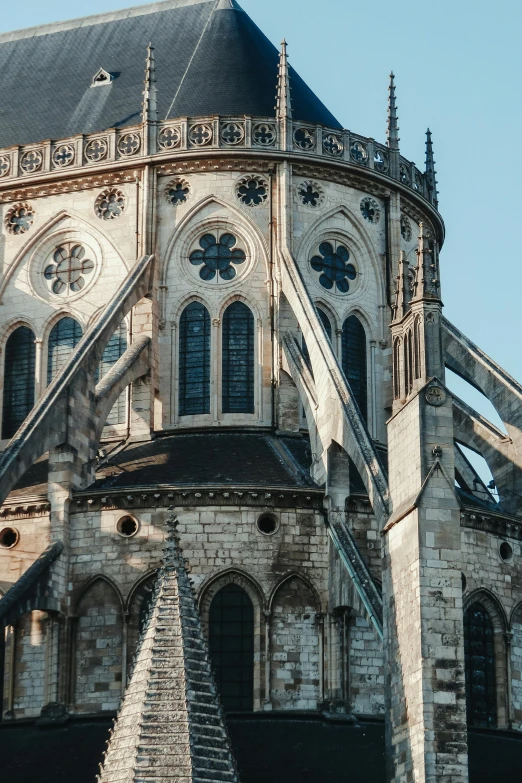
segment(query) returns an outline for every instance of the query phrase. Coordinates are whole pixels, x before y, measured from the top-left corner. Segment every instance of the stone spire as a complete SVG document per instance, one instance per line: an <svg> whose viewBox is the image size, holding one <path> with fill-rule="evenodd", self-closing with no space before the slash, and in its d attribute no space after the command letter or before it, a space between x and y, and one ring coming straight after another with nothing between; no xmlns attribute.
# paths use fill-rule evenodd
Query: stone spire
<svg viewBox="0 0 522 783"><path fill-rule="evenodd" d="M142 120L144 122L156 121L158 116L157 103L157 92L155 67L154 48L150 42L147 48L147 53L145 77L145 87L143 93Z"/></svg>
<svg viewBox="0 0 522 783"><path fill-rule="evenodd" d="M153 605L139 644L132 675L108 745L98 783L201 783L239 783L238 776L222 711L211 671L207 647L204 638L193 592L185 567L177 531L177 521L174 515L168 519L169 530L163 566L159 574Z"/></svg>
<svg viewBox="0 0 522 783"><path fill-rule="evenodd" d="M440 283L438 269L438 259L435 239L426 232L425 224L421 222L417 253L417 265L415 271L412 302L425 299L436 300L440 300Z"/></svg>
<svg viewBox="0 0 522 783"><path fill-rule="evenodd" d="M392 71L390 74L389 86L388 109L387 144L389 151L389 171L391 176L399 179L400 163L399 140L398 130L399 132L396 99L395 77Z"/></svg>
<svg viewBox="0 0 522 783"><path fill-rule="evenodd" d="M426 134L426 166L425 170L428 192L428 198L437 210L438 208L438 196L436 176L435 165L433 151L432 135L430 130L428 127Z"/></svg>
<svg viewBox="0 0 522 783"><path fill-rule="evenodd" d="M409 309L409 301L411 297L411 278L408 261L405 252L401 250L400 257L398 274L396 280L397 285L395 293L395 301L393 307L393 321L399 321L405 316Z"/></svg>
<svg viewBox="0 0 522 783"><path fill-rule="evenodd" d="M281 142L282 147L286 149L291 149L292 143L292 115L291 92L289 69L287 50L287 43L284 38L281 44L281 49L279 61L277 91L276 112L276 116L280 126Z"/></svg>

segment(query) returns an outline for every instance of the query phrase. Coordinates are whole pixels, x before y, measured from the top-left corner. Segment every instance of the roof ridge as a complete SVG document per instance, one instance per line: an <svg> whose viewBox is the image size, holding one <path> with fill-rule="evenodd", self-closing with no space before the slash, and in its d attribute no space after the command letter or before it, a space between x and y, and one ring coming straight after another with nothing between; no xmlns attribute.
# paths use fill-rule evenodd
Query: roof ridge
<svg viewBox="0 0 522 783"><path fill-rule="evenodd" d="M151 14L198 4L202 5L215 3L217 0L161 0L157 2L130 7L123 9L61 21L0 33L0 44L22 39L42 36L72 29L111 22L116 20ZM234 0L229 0L237 10L241 10Z"/></svg>

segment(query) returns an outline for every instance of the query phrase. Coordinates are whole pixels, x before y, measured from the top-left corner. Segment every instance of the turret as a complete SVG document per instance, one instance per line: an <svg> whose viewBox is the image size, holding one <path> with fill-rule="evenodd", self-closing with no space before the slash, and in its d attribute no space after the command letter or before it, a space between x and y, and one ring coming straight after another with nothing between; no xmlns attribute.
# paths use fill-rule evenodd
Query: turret
<svg viewBox="0 0 522 783"><path fill-rule="evenodd" d="M437 210L438 208L438 196L436 176L434 157L433 150L432 135L430 130L428 127L426 134L426 163L425 170L428 193L428 198Z"/></svg>

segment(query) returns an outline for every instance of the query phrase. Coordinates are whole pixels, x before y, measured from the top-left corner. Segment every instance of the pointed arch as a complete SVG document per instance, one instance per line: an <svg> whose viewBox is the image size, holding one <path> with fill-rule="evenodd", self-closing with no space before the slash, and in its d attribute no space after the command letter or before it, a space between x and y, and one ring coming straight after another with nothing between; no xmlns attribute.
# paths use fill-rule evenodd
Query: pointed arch
<svg viewBox="0 0 522 783"><path fill-rule="evenodd" d="M222 344L222 413L255 413L255 332L254 317L250 308L243 301L237 300L228 305L223 315Z"/></svg>
<svg viewBox="0 0 522 783"><path fill-rule="evenodd" d="M251 246L250 250L253 252L257 249L262 255L268 275L268 246L266 240L261 231L246 211L240 208L239 204L213 194L209 194L191 207L177 225L167 243L164 256L165 260L160 270L161 285L165 285L168 278L170 265L176 252L182 255L188 252L188 248L194 237L209 221L204 219L195 221L196 216L213 203L229 211L237 218L239 227L244 233L247 240ZM210 222L220 222L218 217L213 217ZM192 223L194 230L189 230Z"/></svg>
<svg viewBox="0 0 522 783"><path fill-rule="evenodd" d="M74 601L75 609L75 614L78 614L80 604L85 595L98 581L106 583L108 587L109 587L113 590L117 597L121 612L123 613L125 604L122 592L116 582L106 575L99 573L100 574L95 574L88 578L86 582L81 586L76 595L76 600Z"/></svg>
<svg viewBox="0 0 522 783"><path fill-rule="evenodd" d="M226 584L233 583L237 584L245 589L255 604L256 604L263 610L268 607L263 590L257 580L245 571L239 568L231 567L217 573L204 582L200 588L198 599L198 606L203 619L208 612L208 608L214 596L221 587Z"/></svg>
<svg viewBox="0 0 522 783"><path fill-rule="evenodd" d="M47 385L49 385L59 372L64 367L83 335L83 330L80 323L68 314L56 320L49 333L47 341Z"/></svg>
<svg viewBox="0 0 522 783"><path fill-rule="evenodd" d="M268 610L272 611L274 600L279 590L288 582L293 579L298 579L308 588L314 597L315 601L316 610L318 613L322 611L322 603L318 592L315 586L308 578L298 571L293 571L286 574L277 581L270 594L268 602Z"/></svg>
<svg viewBox="0 0 522 783"><path fill-rule="evenodd" d="M36 389L36 355L35 334L28 326L20 325L11 332L5 344L4 357L4 380L2 418L2 439L11 439L15 434L34 406Z"/></svg>
<svg viewBox="0 0 522 783"><path fill-rule="evenodd" d="M368 411L368 359L367 355L368 345L366 331L360 319L355 315L351 315L343 322L342 337L342 368L361 412L362 417L366 422Z"/></svg>
<svg viewBox="0 0 522 783"><path fill-rule="evenodd" d="M58 235L66 230L77 230L81 227L95 240L99 241L101 237L122 262L126 271L130 270L130 265L120 253L110 236L97 225L85 219L85 216L70 210L61 210L53 216L36 231L20 249L11 262L0 285L0 302L12 278L21 263L29 256L33 257L40 246L54 235ZM74 221L74 227L64 228L61 233L57 228L53 233L54 228L68 219Z"/></svg>
<svg viewBox="0 0 522 783"><path fill-rule="evenodd" d="M182 311L179 324L179 334L178 407L180 416L209 414L210 410L210 371L211 349L211 324L210 315L206 307L199 301L193 300Z"/></svg>

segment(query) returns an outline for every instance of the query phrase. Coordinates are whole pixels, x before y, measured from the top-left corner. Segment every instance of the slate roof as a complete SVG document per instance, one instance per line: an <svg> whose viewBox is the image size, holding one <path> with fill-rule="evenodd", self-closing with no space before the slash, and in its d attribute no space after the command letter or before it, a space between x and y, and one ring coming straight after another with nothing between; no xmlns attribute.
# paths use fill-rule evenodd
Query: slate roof
<svg viewBox="0 0 522 783"><path fill-rule="evenodd" d="M89 133L140 123L147 46L150 41L155 49L159 119L189 116L230 115L275 116L278 51L234 0L169 0L156 4L0 35L0 147L68 137L80 133ZM340 124L297 74L291 71L293 113L296 119L336 127ZM92 79L101 67L115 76L110 85L91 88Z"/></svg>

